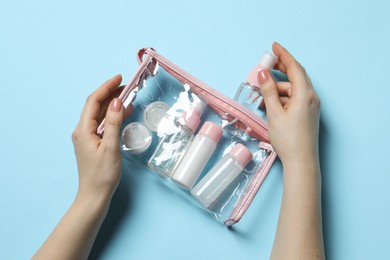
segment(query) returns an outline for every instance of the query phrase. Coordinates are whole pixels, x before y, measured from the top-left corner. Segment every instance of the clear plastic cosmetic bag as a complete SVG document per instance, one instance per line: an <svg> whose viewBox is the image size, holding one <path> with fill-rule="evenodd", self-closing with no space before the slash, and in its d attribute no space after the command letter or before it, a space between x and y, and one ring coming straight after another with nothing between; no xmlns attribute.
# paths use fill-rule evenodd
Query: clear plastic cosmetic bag
<svg viewBox="0 0 390 260"><path fill-rule="evenodd" d="M123 123L121 133L121 151L124 158L142 165L169 186L229 227L238 222L244 214L254 198L276 157L276 153L269 143L266 122L256 114L244 106L218 92L189 74L159 54L153 48L143 48L138 53L139 68L119 96L125 108L133 105L133 112ZM97 130L98 134L102 135L104 131L104 119Z"/></svg>

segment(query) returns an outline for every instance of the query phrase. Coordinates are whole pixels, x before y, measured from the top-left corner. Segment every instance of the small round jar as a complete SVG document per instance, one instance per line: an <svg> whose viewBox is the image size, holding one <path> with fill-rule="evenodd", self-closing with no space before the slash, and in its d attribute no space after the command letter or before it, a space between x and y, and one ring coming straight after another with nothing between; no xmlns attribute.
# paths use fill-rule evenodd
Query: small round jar
<svg viewBox="0 0 390 260"><path fill-rule="evenodd" d="M138 122L134 122L129 124L123 129L121 137L122 137L123 149L123 150L127 151L132 154L140 154L144 152L150 147L152 140L152 134L150 130L143 124Z"/></svg>
<svg viewBox="0 0 390 260"><path fill-rule="evenodd" d="M167 111L169 110L169 106L165 103L160 101L156 101L148 105L144 110L143 115L143 119L145 124L151 131L156 132L157 132L158 126L163 118L167 115Z"/></svg>

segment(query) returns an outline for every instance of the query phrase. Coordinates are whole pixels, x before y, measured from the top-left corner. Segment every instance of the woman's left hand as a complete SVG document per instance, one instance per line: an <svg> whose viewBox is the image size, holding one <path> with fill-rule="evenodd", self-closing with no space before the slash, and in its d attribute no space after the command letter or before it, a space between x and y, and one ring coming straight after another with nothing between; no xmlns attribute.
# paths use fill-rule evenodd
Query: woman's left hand
<svg viewBox="0 0 390 260"><path fill-rule="evenodd" d="M121 176L121 161L119 135L120 127L123 121L124 111L121 101L117 98L112 99L113 94L115 93L122 80L122 76L118 75L107 81L88 97L79 122L72 135L72 138L77 161L79 177L79 184L78 195L85 197L105 198L109 201L117 187ZM105 130L103 138L100 137L95 133L99 122L105 110L105 104L109 103L105 118Z"/></svg>

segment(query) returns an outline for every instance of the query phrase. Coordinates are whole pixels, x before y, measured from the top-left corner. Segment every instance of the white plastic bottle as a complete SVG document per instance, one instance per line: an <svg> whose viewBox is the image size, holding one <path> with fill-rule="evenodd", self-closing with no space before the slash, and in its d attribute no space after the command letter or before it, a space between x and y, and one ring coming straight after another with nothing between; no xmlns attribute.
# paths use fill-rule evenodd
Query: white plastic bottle
<svg viewBox="0 0 390 260"><path fill-rule="evenodd" d="M268 70L272 69L276 62L277 58L274 54L265 52L262 57L258 65L250 71L246 81L239 86L239 88L234 97L234 100L250 109L250 110L255 111L259 108L262 98L259 88L258 77L258 72L262 69Z"/></svg>
<svg viewBox="0 0 390 260"><path fill-rule="evenodd" d="M168 134L162 137L156 149L148 162L149 167L156 172L165 177L170 177L194 138L194 132L198 127L200 122L200 118L207 105L207 103L199 99L195 105L187 111L183 112L182 117L176 122L177 128L172 134Z"/></svg>
<svg viewBox="0 0 390 260"><path fill-rule="evenodd" d="M217 205L223 194L226 189L230 186L252 159L252 154L244 145L240 144L236 144L222 159L218 161L215 165L197 184L192 190L191 193L204 207L210 209Z"/></svg>
<svg viewBox="0 0 390 260"><path fill-rule="evenodd" d="M214 151L223 133L223 129L211 121L206 121L203 125L199 132L194 139L172 176L172 180L184 189L189 190L191 189L199 177L201 173Z"/></svg>

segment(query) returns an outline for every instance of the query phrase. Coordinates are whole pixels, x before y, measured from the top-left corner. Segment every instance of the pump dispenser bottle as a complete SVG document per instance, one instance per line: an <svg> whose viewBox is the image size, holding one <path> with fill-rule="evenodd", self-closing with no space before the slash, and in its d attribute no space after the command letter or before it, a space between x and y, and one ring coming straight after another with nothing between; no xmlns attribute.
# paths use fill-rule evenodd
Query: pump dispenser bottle
<svg viewBox="0 0 390 260"><path fill-rule="evenodd" d="M149 160L148 165L151 169L165 177L169 177L176 168L182 157L194 138L194 133L199 125L201 116L207 105L208 104L200 99L187 111L183 112L183 114L176 122L177 127L175 132L168 135L164 135L153 154Z"/></svg>
<svg viewBox="0 0 390 260"><path fill-rule="evenodd" d="M277 61L277 57L273 54L268 52L265 52L262 57L258 65L251 70L247 78L246 82L242 83L239 88L234 97L234 100L248 108L253 111L257 110L262 100L262 98L259 87L258 76L258 72L263 69L271 70Z"/></svg>
<svg viewBox="0 0 390 260"><path fill-rule="evenodd" d="M203 125L199 132L194 139L172 176L172 180L181 187L186 190L189 190L193 187L214 151L218 142L221 138L223 131L221 127L210 121L206 121Z"/></svg>
<svg viewBox="0 0 390 260"><path fill-rule="evenodd" d="M220 199L222 200L224 192L236 179L252 159L252 154L243 144L236 144L231 150L218 161L215 165L197 184L192 190L191 193L204 207L210 209L217 205Z"/></svg>

